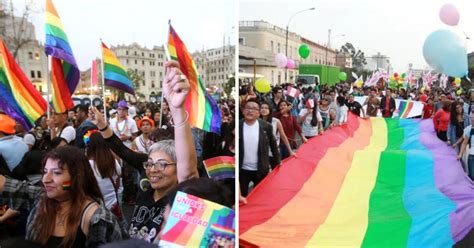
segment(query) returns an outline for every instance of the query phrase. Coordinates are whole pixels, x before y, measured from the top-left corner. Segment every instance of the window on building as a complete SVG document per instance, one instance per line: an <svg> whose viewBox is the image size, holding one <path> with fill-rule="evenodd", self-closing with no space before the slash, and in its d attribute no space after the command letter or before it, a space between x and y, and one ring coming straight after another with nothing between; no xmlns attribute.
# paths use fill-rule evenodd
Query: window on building
<svg viewBox="0 0 474 248"><path fill-rule="evenodd" d="M278 75L278 84L281 84L281 73L279 70Z"/></svg>
<svg viewBox="0 0 474 248"><path fill-rule="evenodd" d="M154 65L153 64L152 60L151 62L150 60L150 66Z"/></svg>
<svg viewBox="0 0 474 248"><path fill-rule="evenodd" d="M134 55L137 56L138 55L136 50L135 52L134 50Z"/></svg>
<svg viewBox="0 0 474 248"><path fill-rule="evenodd" d="M35 71L31 70L30 72L31 78L35 78Z"/></svg>
<svg viewBox="0 0 474 248"><path fill-rule="evenodd" d="M143 58L145 55L143 51L142 54Z"/></svg>
<svg viewBox="0 0 474 248"><path fill-rule="evenodd" d="M29 59L33 59L33 52L28 52Z"/></svg>
<svg viewBox="0 0 474 248"><path fill-rule="evenodd" d="M127 49L126 51L126 55L129 55L129 51Z"/></svg>
<svg viewBox="0 0 474 248"><path fill-rule="evenodd" d="M271 52L274 52L274 42L272 41L270 41L270 48Z"/></svg>
<svg viewBox="0 0 474 248"><path fill-rule="evenodd" d="M277 52L280 53L281 51L281 46L279 42L277 45Z"/></svg>
<svg viewBox="0 0 474 248"><path fill-rule="evenodd" d="M141 73L144 78L145 75L145 71L141 71L143 72Z"/></svg>
<svg viewBox="0 0 474 248"><path fill-rule="evenodd" d="M40 56L38 52L35 52L35 60L39 60L40 58Z"/></svg>
<svg viewBox="0 0 474 248"><path fill-rule="evenodd" d="M161 78L163 74L162 74L161 70L159 74L160 78Z"/></svg>
<svg viewBox="0 0 474 248"><path fill-rule="evenodd" d="M142 86L145 86L145 82L146 81L142 80Z"/></svg>
<svg viewBox="0 0 474 248"><path fill-rule="evenodd" d="M43 77L41 75L41 71L37 71L37 77L39 78Z"/></svg>
<svg viewBox="0 0 474 248"><path fill-rule="evenodd" d="M126 63L128 66L129 62L129 59L126 59Z"/></svg>
<svg viewBox="0 0 474 248"><path fill-rule="evenodd" d="M42 85L38 85L38 88L40 89L38 89L41 94L43 92L42 87Z"/></svg>
<svg viewBox="0 0 474 248"><path fill-rule="evenodd" d="M242 37L243 38L239 37L239 45L245 45L245 39Z"/></svg>
<svg viewBox="0 0 474 248"><path fill-rule="evenodd" d="M137 64L137 60L135 60L135 64Z"/></svg>
<svg viewBox="0 0 474 248"><path fill-rule="evenodd" d="M142 65L146 64L145 63L144 59L143 61L142 59Z"/></svg>

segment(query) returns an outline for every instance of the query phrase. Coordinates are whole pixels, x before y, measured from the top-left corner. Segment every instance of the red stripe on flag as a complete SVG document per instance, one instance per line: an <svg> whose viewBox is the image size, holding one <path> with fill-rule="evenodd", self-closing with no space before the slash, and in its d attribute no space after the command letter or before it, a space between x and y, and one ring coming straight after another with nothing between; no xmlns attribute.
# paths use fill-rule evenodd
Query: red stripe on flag
<svg viewBox="0 0 474 248"><path fill-rule="evenodd" d="M61 60L52 56L51 65L51 72L52 76L51 81L54 89L53 96L53 101L58 105L54 107L59 107L59 109L55 109L55 111L60 113L66 111L74 106L71 96L72 95L69 91L69 89L65 80L65 77L63 73L62 64Z"/></svg>
<svg viewBox="0 0 474 248"><path fill-rule="evenodd" d="M347 136L353 136L355 132L360 126L359 118L350 113L348 121L353 124L342 126L342 130L338 132L327 132L323 134L323 138L328 141L325 146L312 147L310 146L302 147L297 154L310 152L317 158L309 162L300 160L293 162L294 157L290 157L284 160L285 166L279 166L262 181L247 197L248 201L248 205L240 205L240 215L239 226L241 235L254 226L261 224L267 221L273 216L289 201L298 193L308 179L313 173L319 162L324 156L330 148L339 147L344 141ZM287 185L289 177L291 180L291 189L279 190L283 185ZM271 189L273 192L277 191L271 199L271 205L268 204L269 198L269 192L264 189ZM340 136L342 131L347 135ZM281 175L285 175L283 178Z"/></svg>

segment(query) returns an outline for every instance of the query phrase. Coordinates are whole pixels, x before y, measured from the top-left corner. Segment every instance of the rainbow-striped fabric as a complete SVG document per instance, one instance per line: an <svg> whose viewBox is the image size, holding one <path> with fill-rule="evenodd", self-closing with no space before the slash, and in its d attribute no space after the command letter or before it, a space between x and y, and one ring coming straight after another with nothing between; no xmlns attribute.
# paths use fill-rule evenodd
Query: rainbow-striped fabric
<svg viewBox="0 0 474 248"><path fill-rule="evenodd" d="M125 68L121 64L114 53L102 42L102 49L104 68L104 84L111 87L121 90L133 95L135 94L133 84L129 78L128 74Z"/></svg>
<svg viewBox="0 0 474 248"><path fill-rule="evenodd" d="M203 161L204 164L209 177L215 180L220 180L230 178L235 178L235 158L230 156L218 156L220 157L216 157L208 159Z"/></svg>
<svg viewBox="0 0 474 248"><path fill-rule="evenodd" d="M8 115L20 123L21 123L25 130L29 130L34 126L34 122L42 116L47 111L47 103L26 76L23 72L10 53L1 39L0 40L0 108Z"/></svg>
<svg viewBox="0 0 474 248"><path fill-rule="evenodd" d="M185 108L189 114L189 121L190 125L209 132L220 133L221 118L221 114L216 102L206 91L203 80L199 74L190 54L182 41L171 25L169 27L168 49L171 59L178 61L180 65L180 68L189 81L191 88L185 103Z"/></svg>
<svg viewBox="0 0 474 248"><path fill-rule="evenodd" d="M401 102L400 100L400 104L398 108L398 114L399 118L408 118L408 116L410 112L413 107L414 103L413 101L406 101L402 100Z"/></svg>
<svg viewBox="0 0 474 248"><path fill-rule="evenodd" d="M347 125L335 128L310 140L299 149L296 156L287 159L261 182L247 198L248 204L240 207L240 239L264 247L450 247L465 237L474 226L474 187L456 157L455 151L437 138L433 130L433 120L397 119L372 118L366 121L351 114Z"/></svg>
<svg viewBox="0 0 474 248"><path fill-rule="evenodd" d="M52 101L54 110L57 113L62 113L73 107L74 104L71 97L75 90L79 82L80 77L80 73L75 59L63 26L59 16L51 0L46 0L46 23L45 27L46 33L45 52L52 57L51 68Z"/></svg>

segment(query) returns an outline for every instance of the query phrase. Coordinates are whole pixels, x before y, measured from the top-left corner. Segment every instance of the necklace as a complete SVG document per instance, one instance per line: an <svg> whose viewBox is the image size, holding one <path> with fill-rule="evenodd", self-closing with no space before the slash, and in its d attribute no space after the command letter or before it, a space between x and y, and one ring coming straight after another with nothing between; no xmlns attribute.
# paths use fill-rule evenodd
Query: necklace
<svg viewBox="0 0 474 248"><path fill-rule="evenodd" d="M116 123L115 128L119 133L120 134L122 135L126 133L128 129L128 124L127 126L128 119L124 119L124 123L125 122L123 127L122 130L119 128L118 122L119 124L118 117Z"/></svg>

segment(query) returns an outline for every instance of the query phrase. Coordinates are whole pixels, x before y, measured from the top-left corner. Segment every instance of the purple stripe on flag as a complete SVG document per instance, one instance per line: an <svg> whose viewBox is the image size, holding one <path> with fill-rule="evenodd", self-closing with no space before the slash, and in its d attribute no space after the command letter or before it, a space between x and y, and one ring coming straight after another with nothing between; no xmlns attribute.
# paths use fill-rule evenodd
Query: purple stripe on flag
<svg viewBox="0 0 474 248"><path fill-rule="evenodd" d="M131 88L124 84L120 82L112 80L107 80L106 78L105 83L105 85L108 86L124 91L131 94L135 94L133 88Z"/></svg>
<svg viewBox="0 0 474 248"><path fill-rule="evenodd" d="M78 68L77 65L76 61L73 55L72 55L61 49L59 49L53 46L50 46L46 45L45 48L45 53L49 55L63 60L67 62L72 65L74 66L72 67Z"/></svg>
<svg viewBox="0 0 474 248"><path fill-rule="evenodd" d="M433 123L431 119L420 121L420 129L421 131L420 140L423 145L430 149L433 155L434 165L434 174L436 187L444 194L456 204L456 209L450 214L451 232L454 241L457 242L461 240L468 234L470 230L474 228L474 184L467 176L460 163L456 158L456 152L449 146L437 138L434 132Z"/></svg>

